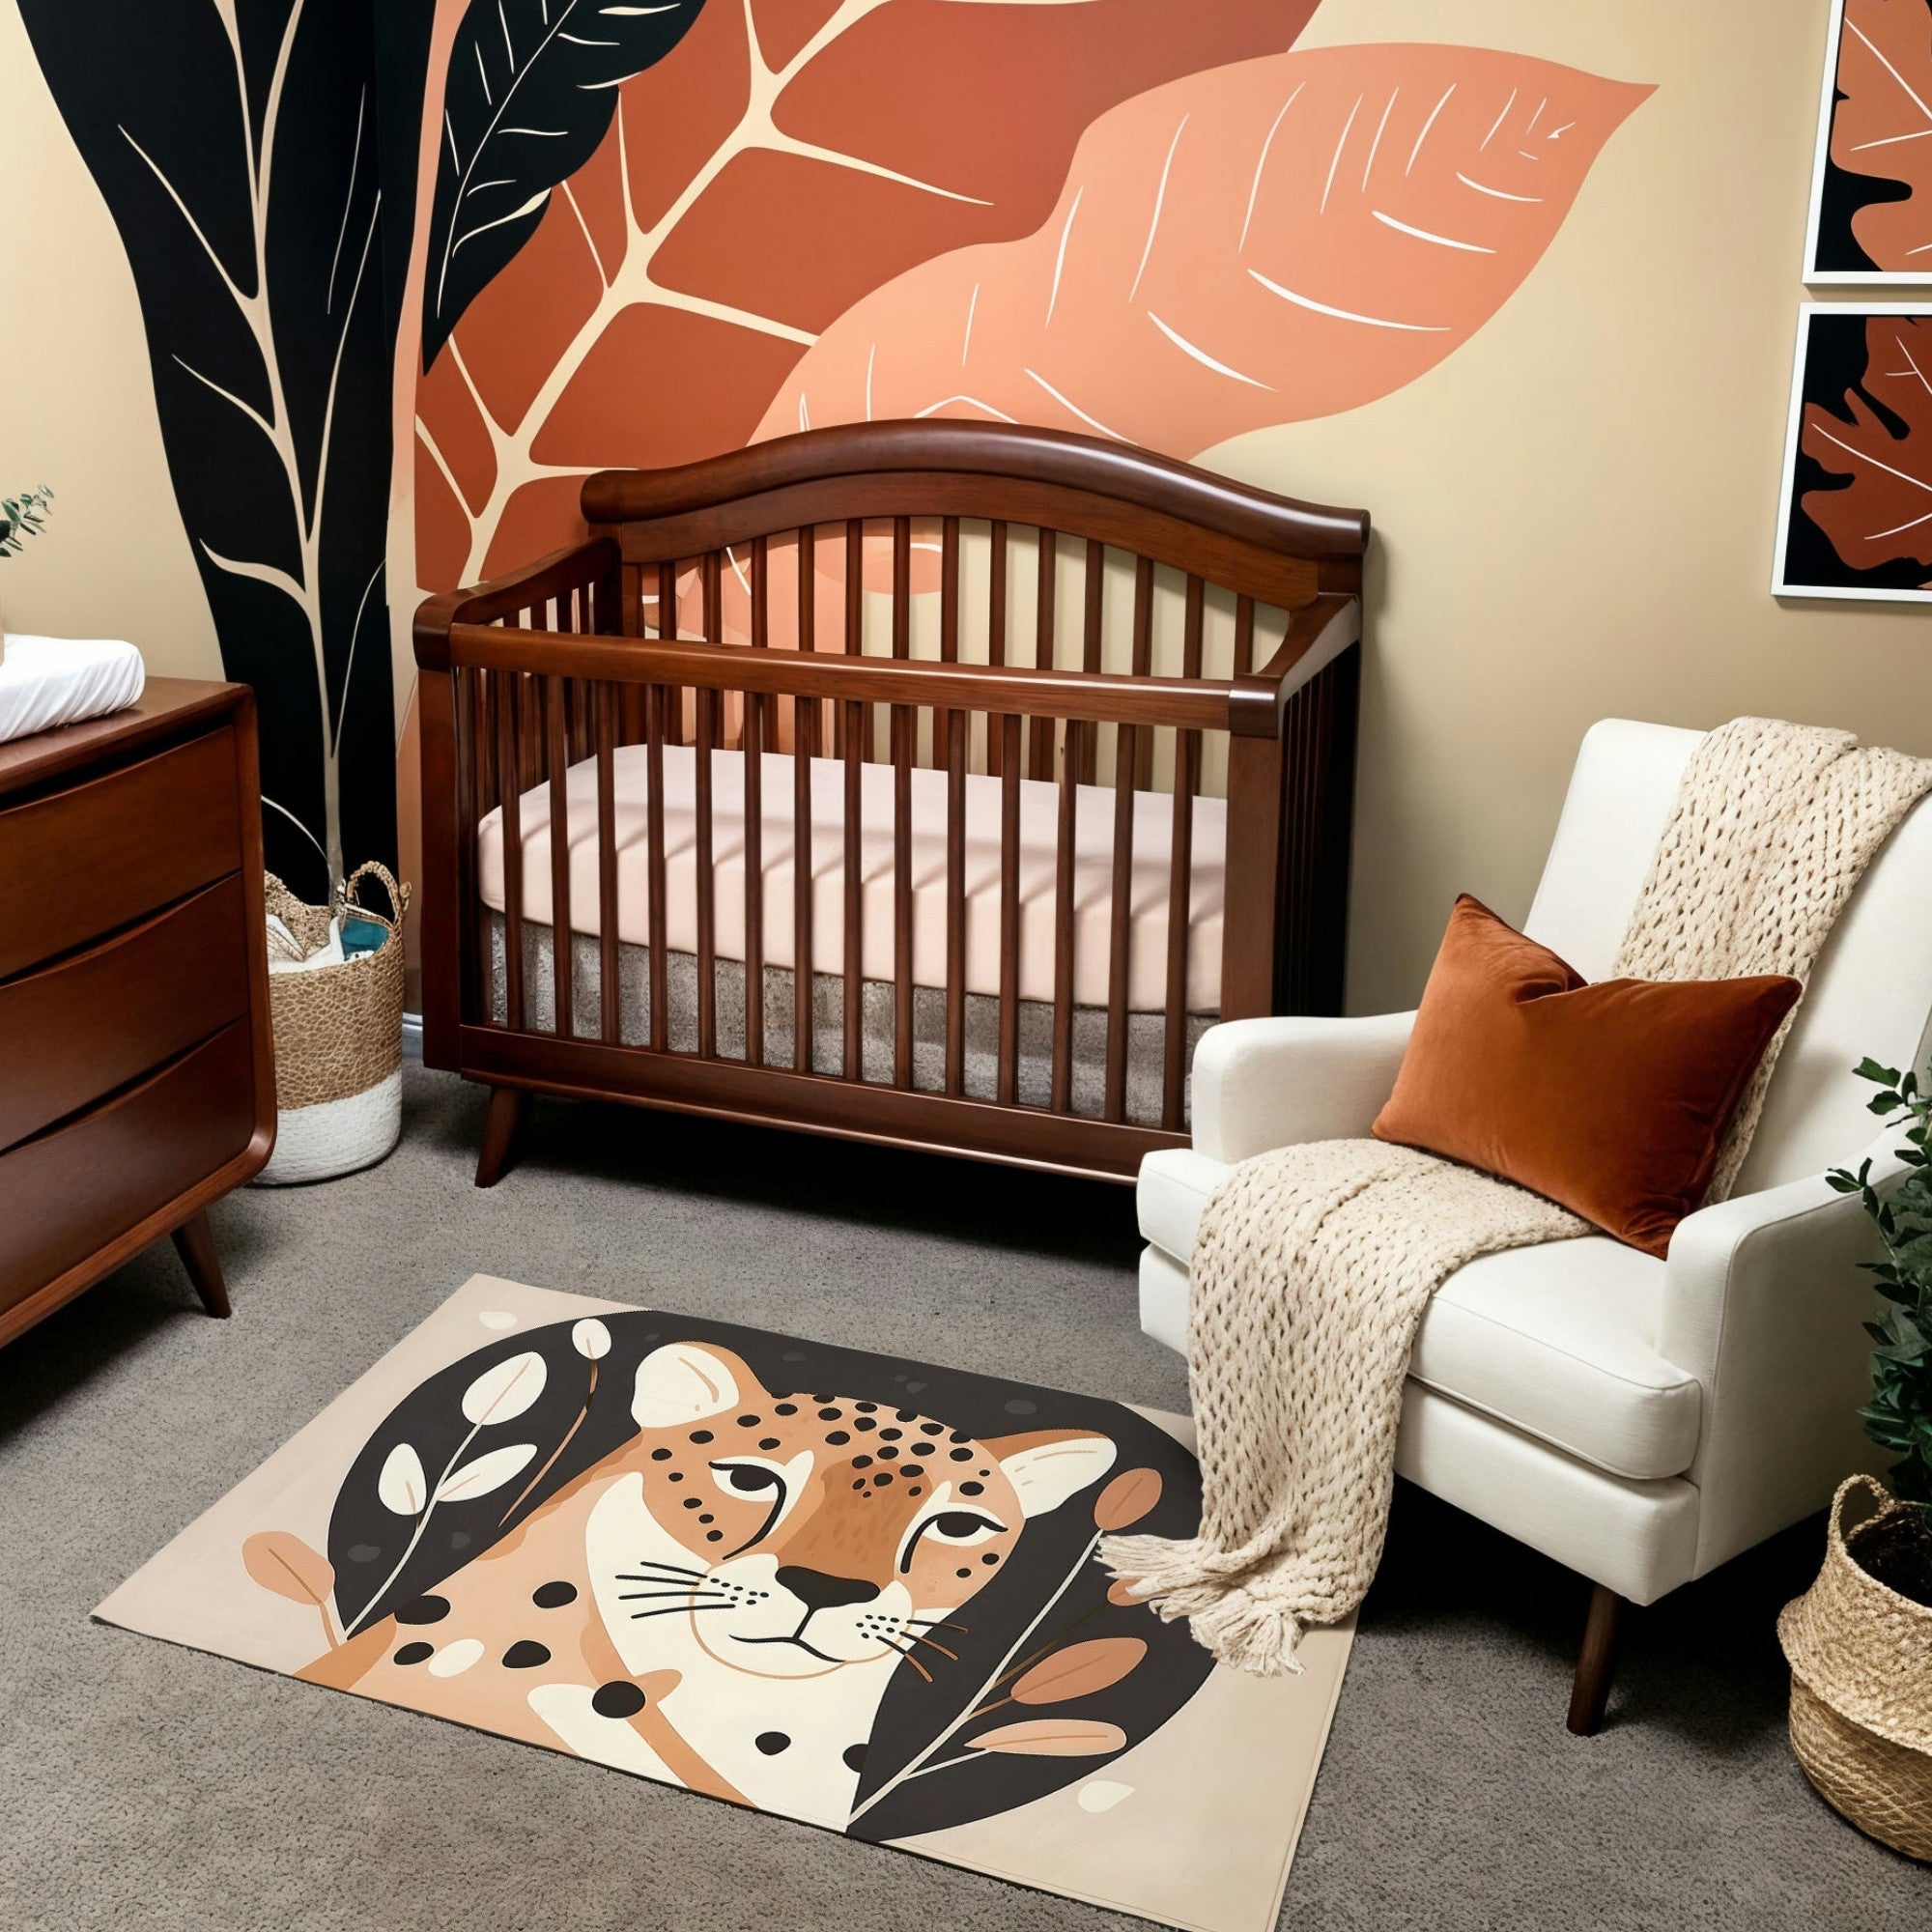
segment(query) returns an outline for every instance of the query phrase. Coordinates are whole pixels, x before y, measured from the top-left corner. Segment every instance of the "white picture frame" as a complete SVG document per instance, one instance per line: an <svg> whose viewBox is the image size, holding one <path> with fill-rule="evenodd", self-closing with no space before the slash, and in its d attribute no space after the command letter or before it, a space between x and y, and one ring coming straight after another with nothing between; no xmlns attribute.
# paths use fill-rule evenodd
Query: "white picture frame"
<svg viewBox="0 0 1932 1932"><path fill-rule="evenodd" d="M1923 566L1921 585L1874 583L1837 559L1834 572L1805 567L1794 552L1819 556L1832 545L1799 501L1804 416L1807 402L1826 400L1813 394L1815 332L1822 320L1903 315L1932 323L1932 296L1917 300L1833 302L1806 301L1801 304L1795 342L1777 505L1776 531L1771 588L1776 597L1906 604L1932 603L1932 562ZM1932 493L1927 496L1928 549L1932 549ZM1932 366L1926 367L1923 379L1932 389Z"/></svg>
<svg viewBox="0 0 1932 1932"><path fill-rule="evenodd" d="M1825 200L1830 178L1838 172L1831 160L1831 146L1837 97L1837 79L1845 32L1846 0L1831 0L1829 28L1826 43L1815 137L1804 247L1803 280L1809 286L1932 287L1932 253L1927 253L1925 269L1915 270L1854 266L1821 267L1818 259L1825 221ZM1924 0L1928 15L1928 33L1932 33L1932 0Z"/></svg>

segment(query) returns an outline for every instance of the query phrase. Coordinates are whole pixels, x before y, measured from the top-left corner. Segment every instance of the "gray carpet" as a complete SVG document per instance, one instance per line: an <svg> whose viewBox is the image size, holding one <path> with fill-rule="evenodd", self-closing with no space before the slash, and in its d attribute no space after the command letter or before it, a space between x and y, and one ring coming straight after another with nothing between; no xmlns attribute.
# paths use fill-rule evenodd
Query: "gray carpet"
<svg viewBox="0 0 1932 1932"><path fill-rule="evenodd" d="M1137 1923L89 1623L88 1608L296 1430L474 1269L1177 1407L1185 1400L1182 1366L1134 1325L1132 1197L1122 1191L619 1110L540 1103L518 1169L492 1194L469 1184L483 1110L476 1092L412 1068L405 1146L380 1170L316 1189L242 1193L214 1211L237 1311L228 1324L205 1320L165 1243L0 1354L0 1927L258 1932L278 1928L464 1932L999 1929L1089 1932ZM1605 1734L1579 1743L1562 1729L1571 1649L1584 1598L1577 1580L1417 1492L1401 1493L1288 1894L1284 1926L1922 1928L1932 1921L1932 1875L1855 1834L1810 1794L1786 1748L1773 1613L1815 1567L1819 1528L1809 1524L1645 1614L1634 1633Z"/></svg>

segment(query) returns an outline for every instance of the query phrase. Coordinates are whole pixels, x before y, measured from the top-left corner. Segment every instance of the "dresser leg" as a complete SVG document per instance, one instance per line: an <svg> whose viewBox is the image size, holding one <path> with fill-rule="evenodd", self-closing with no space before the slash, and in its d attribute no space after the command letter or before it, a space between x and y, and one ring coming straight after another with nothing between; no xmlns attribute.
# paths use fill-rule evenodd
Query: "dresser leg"
<svg viewBox="0 0 1932 1932"><path fill-rule="evenodd" d="M227 1318L231 1313L231 1306L218 1256L205 1211L196 1213L172 1235L173 1243L208 1314L215 1318Z"/></svg>
<svg viewBox="0 0 1932 1932"><path fill-rule="evenodd" d="M480 1188L492 1187L499 1180L510 1163L512 1143L524 1111L526 1094L522 1088L499 1086L492 1089L484 1134L475 1174L475 1185Z"/></svg>

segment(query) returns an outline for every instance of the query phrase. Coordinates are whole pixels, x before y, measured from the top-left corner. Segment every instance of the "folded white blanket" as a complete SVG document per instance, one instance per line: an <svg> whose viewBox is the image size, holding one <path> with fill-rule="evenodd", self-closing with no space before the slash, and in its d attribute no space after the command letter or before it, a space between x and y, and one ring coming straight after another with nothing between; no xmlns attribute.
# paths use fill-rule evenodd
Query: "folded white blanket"
<svg viewBox="0 0 1932 1932"><path fill-rule="evenodd" d="M5 658L0 660L0 743L124 709L140 699L145 684L145 666L139 649L126 641L63 639L10 632L5 637Z"/></svg>

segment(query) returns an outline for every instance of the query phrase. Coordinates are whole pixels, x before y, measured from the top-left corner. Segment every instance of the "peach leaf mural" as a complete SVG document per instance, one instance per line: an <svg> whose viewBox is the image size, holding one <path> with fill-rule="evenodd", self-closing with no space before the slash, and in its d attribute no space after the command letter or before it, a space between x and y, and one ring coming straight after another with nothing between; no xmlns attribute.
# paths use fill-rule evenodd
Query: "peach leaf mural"
<svg viewBox="0 0 1932 1932"><path fill-rule="evenodd" d="M1388 44L1288 52L1186 76L1113 108L1085 133L1053 213L1028 238L956 250L908 271L853 305L798 361L759 425L760 437L846 420L940 415L1037 421L1189 456L1244 431L1360 407L1418 378L1469 338L1513 293L1554 237L1605 140L1650 90L1520 55L1458 46Z"/></svg>

